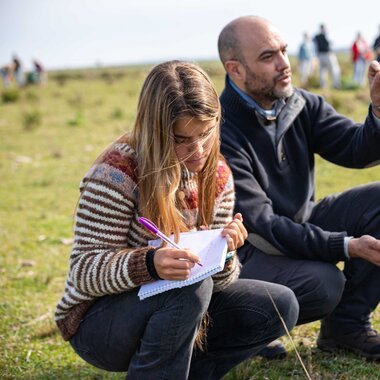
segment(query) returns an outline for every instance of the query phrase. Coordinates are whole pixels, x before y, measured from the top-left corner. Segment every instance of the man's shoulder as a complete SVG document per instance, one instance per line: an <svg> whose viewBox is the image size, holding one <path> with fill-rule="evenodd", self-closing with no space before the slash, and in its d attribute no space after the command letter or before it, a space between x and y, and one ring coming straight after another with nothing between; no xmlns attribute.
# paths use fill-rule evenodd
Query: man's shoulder
<svg viewBox="0 0 380 380"><path fill-rule="evenodd" d="M327 103L322 96L308 91L304 89L300 88L296 88L292 97L288 100L287 110L289 114L297 115L297 119L304 121L307 119L310 120L310 119L315 120L320 117L327 112L331 112L332 106Z"/></svg>
<svg viewBox="0 0 380 380"><path fill-rule="evenodd" d="M302 98L305 102L306 105L316 103L323 101L323 98L320 96L304 89L300 88L296 88L295 87L293 96L296 97Z"/></svg>

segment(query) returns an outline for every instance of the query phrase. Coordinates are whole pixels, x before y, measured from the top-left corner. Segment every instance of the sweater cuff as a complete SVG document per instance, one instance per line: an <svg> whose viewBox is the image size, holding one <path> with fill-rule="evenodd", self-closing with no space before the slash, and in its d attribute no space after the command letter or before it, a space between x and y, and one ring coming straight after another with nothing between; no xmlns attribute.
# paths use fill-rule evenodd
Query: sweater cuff
<svg viewBox="0 0 380 380"><path fill-rule="evenodd" d="M331 258L334 262L334 260L339 261L345 261L349 258L345 255L344 242L346 235L347 237L346 233L339 232L336 233L331 233L331 234L328 241L328 248L331 255Z"/></svg>
<svg viewBox="0 0 380 380"><path fill-rule="evenodd" d="M127 277L129 275L131 282L137 286L138 286L148 282L151 282L153 279L149 273L146 264L146 254L148 249L144 248L140 248L130 254L130 258L125 263L126 266L125 271Z"/></svg>
<svg viewBox="0 0 380 380"><path fill-rule="evenodd" d="M158 274L155 267L154 261L154 257L156 252L158 248L152 248L148 250L146 254L146 263L147 269L152 278L156 280L162 280L162 279Z"/></svg>

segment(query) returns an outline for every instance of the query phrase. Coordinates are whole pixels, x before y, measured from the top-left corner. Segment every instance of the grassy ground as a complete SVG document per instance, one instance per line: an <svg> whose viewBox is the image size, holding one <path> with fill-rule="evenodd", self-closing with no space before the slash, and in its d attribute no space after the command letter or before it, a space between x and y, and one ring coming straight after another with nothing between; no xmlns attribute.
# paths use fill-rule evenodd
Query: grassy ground
<svg viewBox="0 0 380 380"><path fill-rule="evenodd" d="M77 202L79 181L92 162L107 144L132 125L139 90L149 67L128 67L51 74L48 84L42 87L29 87L12 94L0 90L4 101L0 103L0 286L0 379L122 379L124 374L111 374L96 369L83 362L60 337L52 320L53 311L62 291L69 257L74 208ZM380 364L368 363L351 355L332 356L319 352L314 345L320 323L313 323L293 329L292 336L312 379L380 379ZM227 375L225 379L305 379L304 373L289 339L283 338L291 354L288 359L275 363L257 359L244 363ZM359 184L379 180L380 167L360 171L338 168L319 159L317 163L317 179L318 197ZM368 104L368 89L331 91L323 94L339 111L359 121L365 117ZM223 87L223 70L218 63L203 63L220 92ZM380 311L374 315L375 327L380 328ZM343 74L349 78L350 67L344 66ZM350 87L347 79L346 88Z"/></svg>

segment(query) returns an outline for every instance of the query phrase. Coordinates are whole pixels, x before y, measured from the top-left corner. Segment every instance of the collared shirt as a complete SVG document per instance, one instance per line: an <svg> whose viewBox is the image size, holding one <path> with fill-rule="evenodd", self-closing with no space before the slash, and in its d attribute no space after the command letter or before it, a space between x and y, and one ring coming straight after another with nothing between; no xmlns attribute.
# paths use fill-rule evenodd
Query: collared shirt
<svg viewBox="0 0 380 380"><path fill-rule="evenodd" d="M275 120L282 109L285 105L285 101L286 100L282 99L276 101L274 107L270 110L268 110L264 109L258 105L256 101L243 91L227 76L227 79L232 87L245 101L249 106L249 107L254 108L257 112L258 113L266 119L270 121Z"/></svg>
<svg viewBox="0 0 380 380"><path fill-rule="evenodd" d="M270 110L266 110L259 106L256 101L243 91L227 76L227 80L231 86L237 93L246 103L249 107L254 109L256 113L261 116L261 118L265 120L265 123L258 118L260 123L265 129L265 130L269 135L271 139L274 146L276 146L276 138L277 130L276 121L277 117L286 103L283 99L276 101L274 107Z"/></svg>

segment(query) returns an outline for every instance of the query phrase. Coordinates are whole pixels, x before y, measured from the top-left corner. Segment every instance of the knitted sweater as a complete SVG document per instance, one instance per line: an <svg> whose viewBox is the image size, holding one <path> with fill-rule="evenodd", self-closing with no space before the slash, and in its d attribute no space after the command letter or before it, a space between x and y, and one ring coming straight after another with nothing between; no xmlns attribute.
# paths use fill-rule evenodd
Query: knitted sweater
<svg viewBox="0 0 380 380"><path fill-rule="evenodd" d="M342 230L329 231L309 222L315 203L314 154L318 154L327 160L341 166L353 168L363 168L380 163L380 128L376 123L370 110L364 124L358 124L338 113L320 97L297 88L293 95L287 100L276 121L276 138L274 142L263 124L254 111L231 86L227 80L221 99L223 110L222 140L221 149L229 164L234 176L236 196L236 211L242 213L249 236L248 240L256 247L268 254L282 254L291 258L318 260L335 262L346 259L344 252L344 238L347 234Z"/></svg>
<svg viewBox="0 0 380 380"><path fill-rule="evenodd" d="M81 320L88 309L98 297L130 291L145 283L153 281L146 267L146 253L149 249L148 242L153 237L138 221L138 191L135 155L134 150L126 144L115 144L108 151L99 163L94 164L81 182L81 194L77 209L74 233L74 243L70 258L70 265L62 298L56 307L55 320L65 340L69 340L76 332ZM234 192L232 175L225 162L220 161L217 169L216 194L212 224L208 227L212 229L223 227L231 220L234 206ZM187 206L183 213L191 229L195 230L198 208L198 202L196 174L183 174L179 190L184 192ZM215 292L226 287L239 276L240 268L236 257L227 263L223 271L213 276Z"/></svg>

